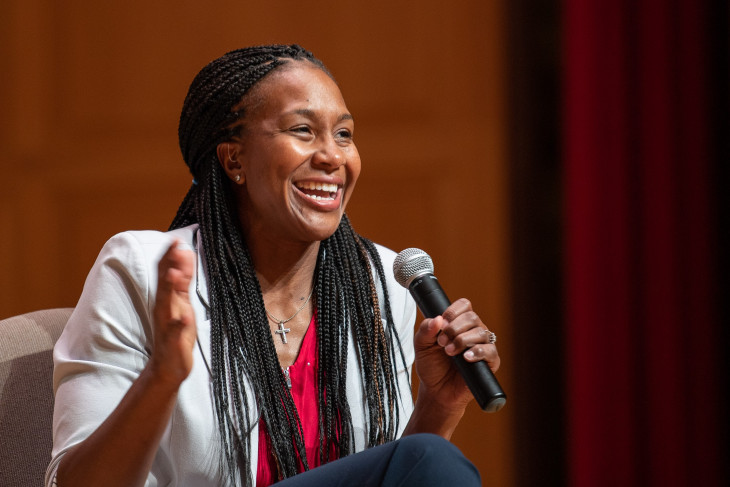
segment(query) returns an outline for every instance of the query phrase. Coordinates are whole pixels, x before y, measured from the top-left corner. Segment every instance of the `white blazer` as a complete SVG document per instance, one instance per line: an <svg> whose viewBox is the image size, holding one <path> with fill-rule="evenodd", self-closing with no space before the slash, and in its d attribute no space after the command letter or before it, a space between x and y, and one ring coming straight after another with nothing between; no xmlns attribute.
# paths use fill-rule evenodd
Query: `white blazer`
<svg viewBox="0 0 730 487"><path fill-rule="evenodd" d="M152 349L153 305L155 301L158 261L177 237L182 247L197 251L197 270L189 291L195 313L199 340L206 359L210 365L210 324L203 301L208 301L202 245L195 248L194 237L197 233L197 224L170 232L138 231L117 234L105 244L86 281L82 295L54 350L54 387L55 397L52 459L46 474L46 486L53 485L59 461L68 449L87 438L110 414L145 367ZM212 383L200 350L196 346L192 371L180 388L176 406L162 439L146 483L147 487L166 486L217 487L219 483L219 436L213 405ZM392 264L396 253L377 245L384 267L394 320L405 353L407 368L399 363L397 375L401 391L400 436L413 410L412 396L408 385L414 356L413 341L413 326L415 319L415 304L406 289L397 284L392 274ZM368 421L364 406L364 388L360 378L360 367L351 335L348 353L347 393L355 434L356 451L364 450ZM251 423L255 425L249 436L252 478L256 477L258 445L258 424L255 415ZM378 284L379 300L383 300L382 290ZM246 394L252 399L253 395L249 389Z"/></svg>

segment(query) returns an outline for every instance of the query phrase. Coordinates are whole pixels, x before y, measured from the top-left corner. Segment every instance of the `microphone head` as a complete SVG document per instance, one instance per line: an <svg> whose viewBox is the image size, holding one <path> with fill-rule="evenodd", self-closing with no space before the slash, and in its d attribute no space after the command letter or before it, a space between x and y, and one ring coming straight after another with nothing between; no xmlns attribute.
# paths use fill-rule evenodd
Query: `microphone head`
<svg viewBox="0 0 730 487"><path fill-rule="evenodd" d="M404 287L408 288L411 282L416 278L425 274L433 274L434 270L434 266L432 260L429 255L422 250L415 248L407 248L399 253L394 260L393 267L394 276L397 282Z"/></svg>

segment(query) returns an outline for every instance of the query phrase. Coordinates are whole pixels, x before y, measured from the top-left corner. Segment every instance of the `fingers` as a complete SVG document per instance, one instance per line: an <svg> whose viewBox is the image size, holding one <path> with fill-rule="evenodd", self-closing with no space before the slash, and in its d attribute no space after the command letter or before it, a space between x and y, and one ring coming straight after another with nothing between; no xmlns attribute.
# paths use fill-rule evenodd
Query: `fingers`
<svg viewBox="0 0 730 487"><path fill-rule="evenodd" d="M168 291L173 290L185 292L187 289L194 272L194 253L189 250L184 250L179 247L180 242L176 239L162 257L158 265L158 284L161 285L163 290Z"/></svg>
<svg viewBox="0 0 730 487"><path fill-rule="evenodd" d="M443 314L441 328L436 341L448 356L455 356L461 353L468 362L487 361L494 372L499 368L500 361L496 346L493 343L495 337L472 309L471 303L466 299L461 299L454 302Z"/></svg>
<svg viewBox="0 0 730 487"><path fill-rule="evenodd" d="M495 345L491 344L484 345L477 345L473 346L464 352L463 356L465 360L469 362L486 361L493 372L496 372L500 366L500 359Z"/></svg>
<svg viewBox="0 0 730 487"><path fill-rule="evenodd" d="M450 322L455 320L459 316L465 313L469 312L473 312L472 306L470 301L466 298L462 298L455 301L446 309L442 315L446 320Z"/></svg>
<svg viewBox="0 0 730 487"><path fill-rule="evenodd" d="M192 351L195 343L196 329L194 313L189 296L189 290L194 273L195 263L195 255L192 251L181 249L178 241L174 241L162 257L158 265L158 285L154 308L154 345L150 364L158 377L171 384L178 384L187 377L192 367Z"/></svg>
<svg viewBox="0 0 730 487"><path fill-rule="evenodd" d="M194 252L179 248L179 241L175 241L168 249L161 259L158 265L158 283L156 305L156 317L159 321L173 323L179 321L185 321L189 305L188 291L194 272Z"/></svg>

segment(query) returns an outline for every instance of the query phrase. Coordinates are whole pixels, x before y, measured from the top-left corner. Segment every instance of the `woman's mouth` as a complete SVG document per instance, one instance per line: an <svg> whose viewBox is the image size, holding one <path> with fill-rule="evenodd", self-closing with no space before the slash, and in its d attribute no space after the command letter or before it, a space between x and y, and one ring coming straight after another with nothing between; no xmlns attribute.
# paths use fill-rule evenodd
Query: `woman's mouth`
<svg viewBox="0 0 730 487"><path fill-rule="evenodd" d="M337 198L338 190L338 184L307 181L295 183L296 188L299 189L302 194L311 199L317 201L333 201Z"/></svg>

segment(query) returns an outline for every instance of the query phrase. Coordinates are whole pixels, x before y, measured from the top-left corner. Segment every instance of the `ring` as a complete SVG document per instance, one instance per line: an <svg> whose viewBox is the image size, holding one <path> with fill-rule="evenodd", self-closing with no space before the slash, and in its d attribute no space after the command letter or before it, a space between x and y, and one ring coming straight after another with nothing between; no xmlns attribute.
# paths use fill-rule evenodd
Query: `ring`
<svg viewBox="0 0 730 487"><path fill-rule="evenodd" d="M497 338L496 334L490 331L488 331L489 336L488 341L489 344L495 344L497 340Z"/></svg>

